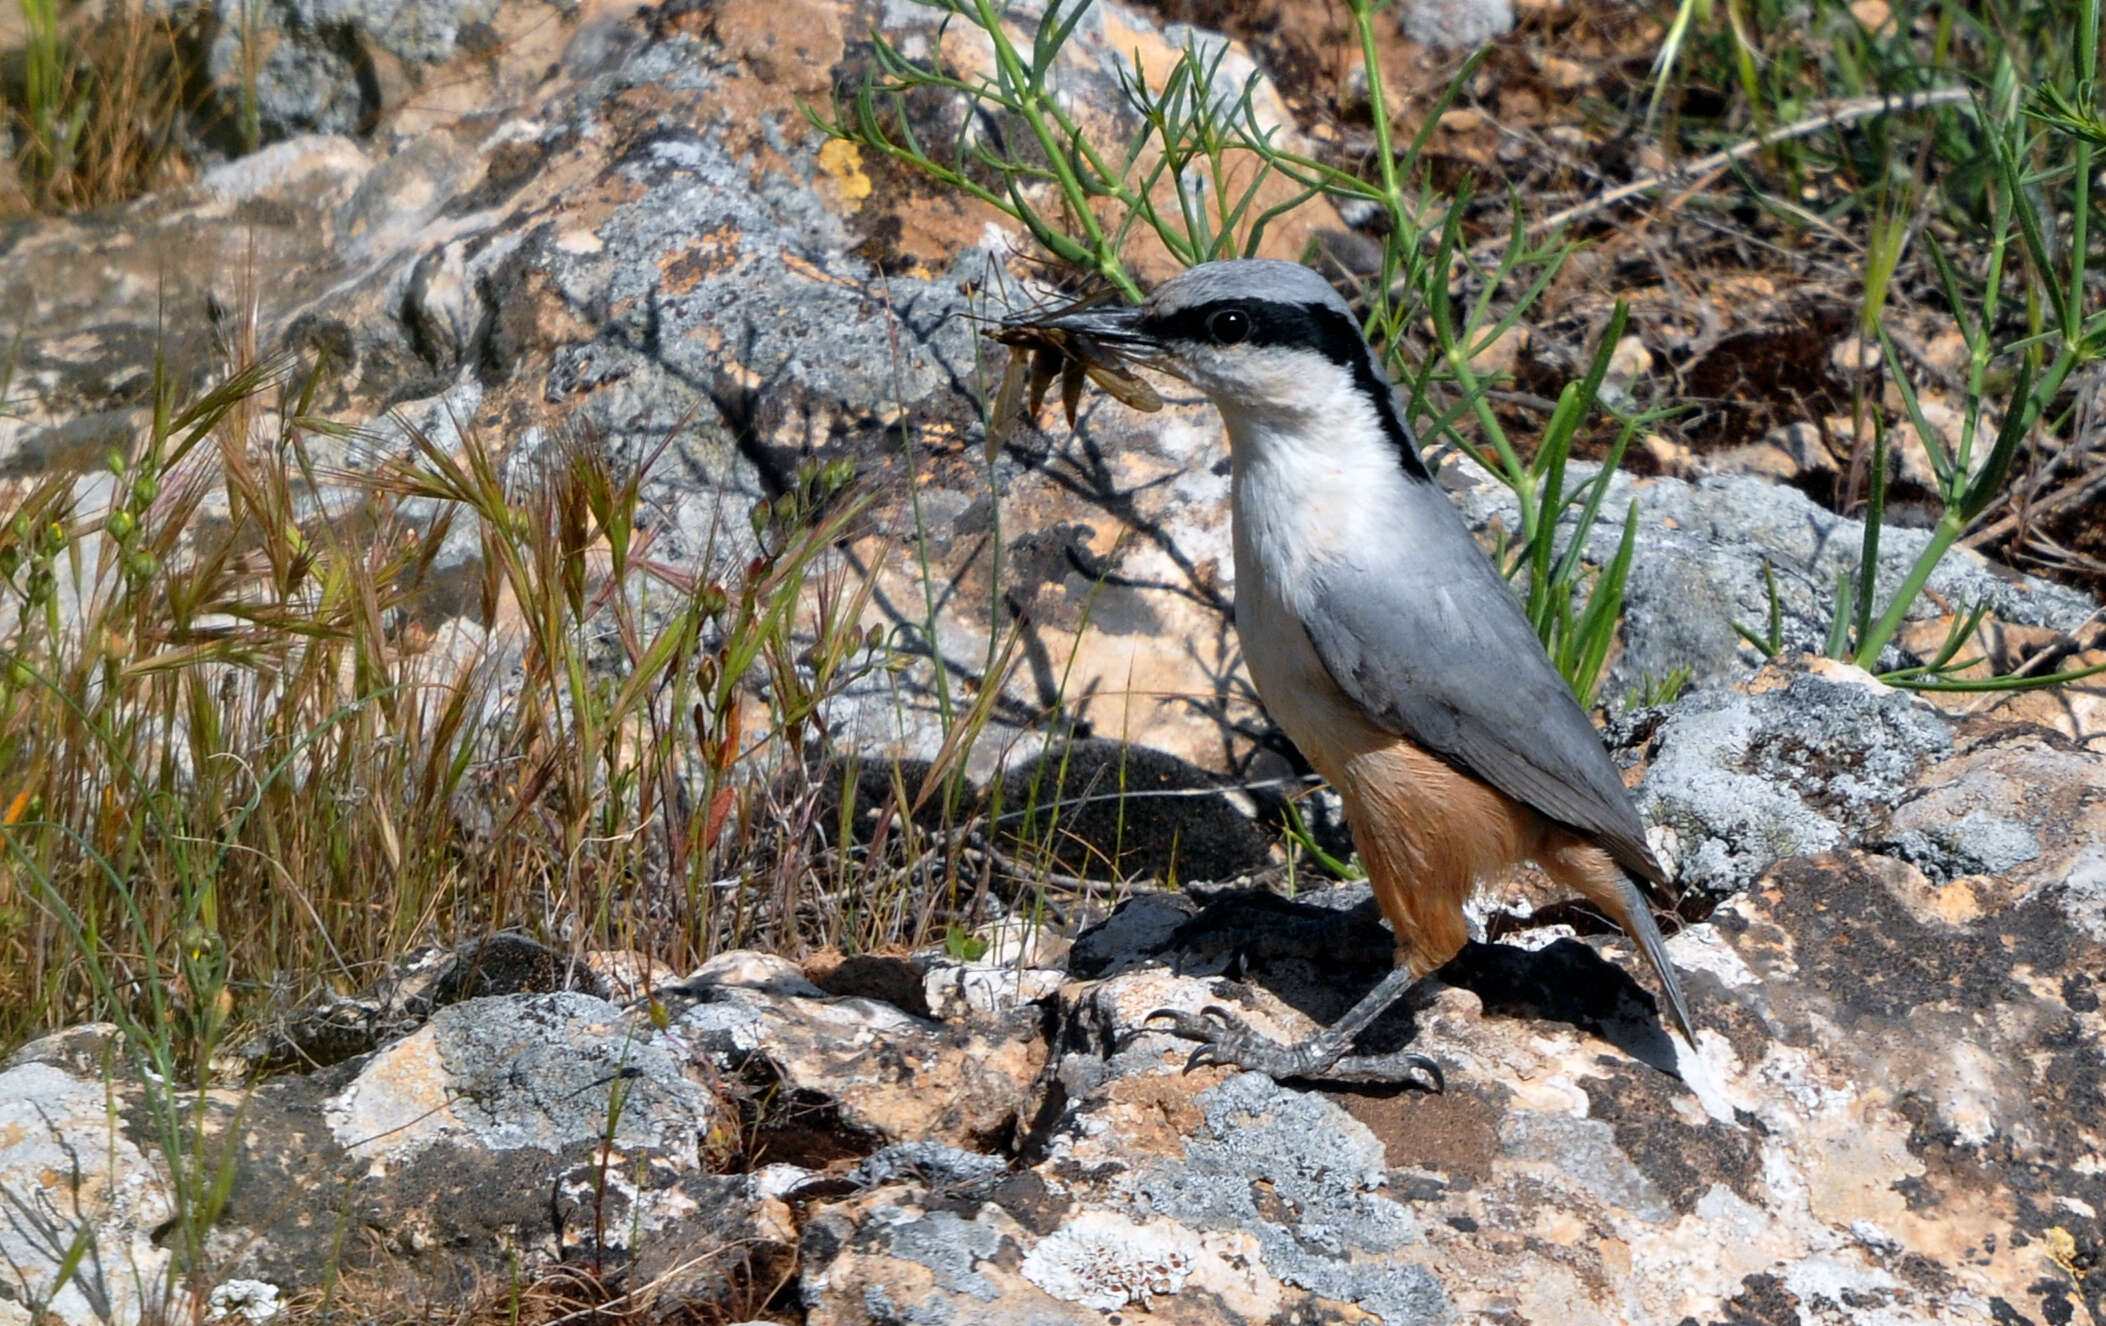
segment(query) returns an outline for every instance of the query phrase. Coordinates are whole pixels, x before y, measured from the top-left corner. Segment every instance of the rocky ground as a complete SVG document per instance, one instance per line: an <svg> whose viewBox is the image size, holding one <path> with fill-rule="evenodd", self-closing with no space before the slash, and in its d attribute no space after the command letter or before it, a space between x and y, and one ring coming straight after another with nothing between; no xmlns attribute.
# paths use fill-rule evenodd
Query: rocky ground
<svg viewBox="0 0 2106 1326"><path fill-rule="evenodd" d="M1352 885L1284 895L1267 841L1226 797L1175 809L1164 839L1212 814L1202 887L1146 893L969 962L935 953L806 961L731 952L688 974L611 952L578 961L502 935L409 964L373 990L304 1010L250 1042L201 1096L118 1075L112 1030L90 1025L26 1045L0 1064L0 1322L448 1317L511 1286L662 1320L822 1322L2094 1322L2106 1314L2105 824L2098 690L1932 702L1797 654L1824 638L1836 572L1857 559L1862 527L1774 477L1836 467L1752 409L1717 456L1666 441L1604 508L1642 512L1613 696L1687 666L1693 681L1671 705L1623 711L1609 733L1700 914L1670 939L1702 1028L1694 1050L1666 1036L1629 947L1566 910L1488 909L1485 934L1417 1005L1368 1033L1385 1048L1410 1036L1447 1066L1447 1092L1334 1091L1199 1068L1145 1014L1222 1003L1285 1035L1331 1018L1379 975L1390 947ZM0 226L0 307L21 326L0 462L9 481L95 465L141 418L157 345L178 372L208 376L232 339L322 359L316 413L365 424L328 463L354 471L400 449L405 430L482 433L517 468L584 430L630 458L671 441L648 496L670 556L699 566L742 556L746 509L810 458L851 460L882 501L865 536L839 554L896 627L920 622L923 587L902 548L925 546L948 593L930 647L973 678L992 626L1020 628L1028 661L1004 682L976 776L1035 754L1041 713L1064 696L1081 732L1256 784L1294 770L1236 669L1223 459L1213 418L1191 400L1146 419L1096 401L1072 434L1019 429L988 464L973 322L1020 240L986 214L812 132L797 108L867 67L871 26L971 63L986 56L908 4L825 0L329 4L281 0L259 11L276 44L257 85L268 146L121 209ZM2012 657L2058 641L2082 652L2093 599L1959 552L1938 571L1914 629L1934 644L1953 605L1987 601ZM1700 336L1649 322L1660 392L1684 390L1786 326L1824 364L1842 333L1789 301L1721 297ZM1175 12L1100 4L1079 30L1064 75L1085 113L1114 105L1118 60L1168 60L1192 34ZM925 670L877 675L836 714L837 738L873 757L930 758L945 738ZM1403 105L1454 62L1437 40L1500 30L1498 15L1415 9L1395 40ZM1280 33L1242 30L1224 77L1318 58ZM1482 116L1441 141L1458 162L1522 159ZM1732 626L1765 620L1773 565L1786 661L1766 666ZM1478 525L1511 524L1500 494L1449 465L1455 496ZM1321 207L1272 232L1282 257L1347 226ZM1508 93L1578 92L1607 73L1536 65ZM1924 536L1890 528L1880 550L1891 587ZM210 1283L167 1285L177 1255L215 1268ZM1518 372L1551 373L1557 333ZM1261 108L1290 124L1296 87Z"/></svg>
<svg viewBox="0 0 2106 1326"><path fill-rule="evenodd" d="M1368 1033L1378 1049L1410 1037L1445 1063L1447 1091L1329 1090L1184 1063L1189 1046L1147 1026L1149 1011L1221 1003L1286 1036L1333 1017L1380 974L1389 946L1363 886L1298 896L1240 887L1135 897L1075 942L968 965L939 955L794 963L755 953L729 953L680 980L612 954L577 968L523 940L494 941L432 962L371 998L320 1009L253 1053L301 1034L314 1067L206 1098L203 1159L234 1179L211 1238L225 1286L312 1308L326 1295L351 1317L461 1301L516 1270L573 1272L651 1319L767 1317L816 1323L1078 1322L2083 1322L2099 1316L2106 1098L2099 977L2106 959L2105 762L2045 725L1955 716L1835 666L1772 668L1649 716L1635 746L1652 810L1687 855L1746 882L1724 905L1669 940L1701 1024L1695 1051L1668 1037L1627 944L1557 926L1470 948L1423 1000ZM139 1084L106 1083L109 1029L86 1027L25 1047L0 1072L0 1178L12 1212L0 1235L20 1293L35 1294L82 1229L93 1250L48 1307L59 1321L128 1320L166 1262L175 1198L154 1156L155 1111Z"/></svg>

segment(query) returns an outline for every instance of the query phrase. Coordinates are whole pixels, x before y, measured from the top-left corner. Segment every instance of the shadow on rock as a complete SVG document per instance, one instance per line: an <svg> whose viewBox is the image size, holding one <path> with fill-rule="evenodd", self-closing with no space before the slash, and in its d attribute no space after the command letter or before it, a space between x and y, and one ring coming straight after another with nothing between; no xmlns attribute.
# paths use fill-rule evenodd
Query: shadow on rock
<svg viewBox="0 0 2106 1326"><path fill-rule="evenodd" d="M1318 1024L1328 1025L1352 1007L1388 971L1394 942L1366 885L1347 885L1292 899L1260 889L1150 896L1126 902L1102 923L1079 936L1070 955L1070 975L1092 980L1148 966L1165 965L1185 975L1227 976L1262 987ZM1589 944L1567 937L1533 950L1509 944L1473 942L1433 976L1438 982L1476 994L1488 1014L1556 1022L1580 1028L1664 1073L1677 1074L1677 1055L1651 992ZM1385 1054L1409 1045L1417 1031L1414 1013L1430 992L1423 985L1364 1032L1355 1044L1361 1053Z"/></svg>

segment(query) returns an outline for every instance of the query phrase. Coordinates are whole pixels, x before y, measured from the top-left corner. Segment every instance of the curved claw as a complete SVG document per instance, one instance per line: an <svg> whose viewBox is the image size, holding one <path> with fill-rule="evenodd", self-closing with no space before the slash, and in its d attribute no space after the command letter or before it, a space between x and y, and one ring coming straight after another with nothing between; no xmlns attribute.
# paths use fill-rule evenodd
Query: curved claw
<svg viewBox="0 0 2106 1326"><path fill-rule="evenodd" d="M1122 1047L1145 1030L1157 1030L1197 1043L1185 1059L1182 1072L1189 1073L1205 1065L1235 1066L1264 1073L1279 1081L1292 1078L1419 1085L1435 1094L1446 1093L1445 1073L1435 1059L1417 1052L1402 1052L1376 1058L1344 1058L1344 1043L1333 1033L1324 1033L1298 1045L1280 1045L1257 1033L1225 1005L1207 1005L1197 1013L1173 1008L1156 1009L1142 1019L1143 1025L1122 1041ZM1162 1027L1146 1026L1157 1021L1169 1024Z"/></svg>
<svg viewBox="0 0 2106 1326"><path fill-rule="evenodd" d="M1198 1042L1185 1061L1182 1071L1188 1073L1200 1067L1237 1062L1235 1054L1228 1044L1239 1036L1248 1036L1248 1029L1233 1012L1221 1005L1208 1005L1197 1014L1178 1009L1164 1008L1152 1011L1142 1019L1145 1029L1162 1031L1178 1037ZM1169 1023L1167 1027L1149 1028L1144 1025L1159 1021Z"/></svg>
<svg viewBox="0 0 2106 1326"><path fill-rule="evenodd" d="M1139 1024L1126 1032L1115 1042L1114 1052L1123 1052L1142 1036L1154 1031L1166 1031L1173 1035L1188 1036L1192 1034L1187 1027L1187 1022L1191 1015L1175 1008L1159 1008L1148 1013L1141 1018ZM1147 1025L1159 1019L1167 1020L1173 1024L1167 1028L1155 1028Z"/></svg>
<svg viewBox="0 0 2106 1326"><path fill-rule="evenodd" d="M1210 1042L1241 1026L1240 1021L1221 1006L1209 1006L1196 1015L1183 1010L1165 1008L1153 1011L1142 1020L1144 1024L1160 1019L1171 1024L1164 1028L1143 1028L1164 1031L1180 1037Z"/></svg>

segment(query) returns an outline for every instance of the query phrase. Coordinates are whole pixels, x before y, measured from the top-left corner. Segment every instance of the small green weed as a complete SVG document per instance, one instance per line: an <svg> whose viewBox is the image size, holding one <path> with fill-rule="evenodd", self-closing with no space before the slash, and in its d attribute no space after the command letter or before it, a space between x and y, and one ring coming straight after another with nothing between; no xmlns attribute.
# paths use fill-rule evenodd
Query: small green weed
<svg viewBox="0 0 2106 1326"><path fill-rule="evenodd" d="M1716 33L1689 26L1702 11L1684 3L1675 30L1690 32L1694 79L1738 86L1742 112L1763 129L1806 117L1828 98L1874 94L1916 102L1914 111L1865 121L1852 128L1780 138L1770 149L1776 192L1800 200L1777 216L1817 214L1830 227L1855 221L1865 232L1857 313L1863 341L1878 352L1856 376L1854 412L1870 442L1863 498L1864 535L1856 568L1840 580L1825 650L1909 687L1957 690L2048 686L2091 674L2084 670L1983 681L1955 675L1979 661L1958 653L1981 609L1961 611L1951 641L1930 660L1894 660L1892 643L1933 572L1955 545L2000 539L2007 552L2024 556L2030 508L2053 511L2059 503L2046 486L2063 457L2088 450L2072 389L2106 346L2106 312L2088 295L2099 265L2093 184L2099 15L2096 0L1968 11L1944 4L1896 4L1886 21L1870 28L1841 3L1817 3L1808 20L1782 23L1770 0L1745 0ZM1877 573L1894 457L1900 446L1921 448L1932 474L1938 516L1899 585L1883 593ZM1917 383L1945 377L1900 330L1900 316L1936 308L1965 354L1957 380L1940 383L1946 413L1935 422ZM1736 629L1766 655L1782 647L1774 576L1768 630ZM1741 177L1760 198L1765 180Z"/></svg>

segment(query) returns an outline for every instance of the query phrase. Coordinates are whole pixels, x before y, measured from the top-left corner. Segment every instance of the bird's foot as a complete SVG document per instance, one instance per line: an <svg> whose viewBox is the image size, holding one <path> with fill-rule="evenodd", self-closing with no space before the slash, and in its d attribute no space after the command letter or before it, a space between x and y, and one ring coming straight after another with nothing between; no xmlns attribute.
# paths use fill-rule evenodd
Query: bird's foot
<svg viewBox="0 0 2106 1326"><path fill-rule="evenodd" d="M1209 1005L1198 1015L1175 1009L1158 1009L1147 1016L1144 1023L1167 1022L1161 1030L1198 1043L1186 1061L1186 1071L1207 1064L1222 1064L1259 1072L1280 1082L1288 1079L1419 1086L1436 1093L1445 1090L1445 1078L1437 1061L1420 1053L1401 1051L1385 1055L1349 1055L1350 1038L1330 1028L1291 1045L1282 1044L1254 1030L1237 1015L1218 1005Z"/></svg>

